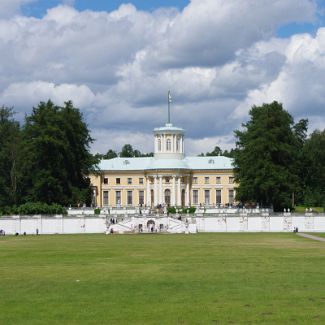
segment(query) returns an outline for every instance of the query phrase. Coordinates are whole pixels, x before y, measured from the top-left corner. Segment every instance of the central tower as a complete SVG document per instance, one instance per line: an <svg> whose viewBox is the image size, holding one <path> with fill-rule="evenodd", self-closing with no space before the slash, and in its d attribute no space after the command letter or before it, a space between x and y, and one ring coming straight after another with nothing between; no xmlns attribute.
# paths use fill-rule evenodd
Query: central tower
<svg viewBox="0 0 325 325"><path fill-rule="evenodd" d="M154 157L157 159L183 159L185 155L184 138L184 129L176 127L174 127L170 121L170 108L171 98L170 91L168 91L168 120L164 127L156 128L154 130Z"/></svg>

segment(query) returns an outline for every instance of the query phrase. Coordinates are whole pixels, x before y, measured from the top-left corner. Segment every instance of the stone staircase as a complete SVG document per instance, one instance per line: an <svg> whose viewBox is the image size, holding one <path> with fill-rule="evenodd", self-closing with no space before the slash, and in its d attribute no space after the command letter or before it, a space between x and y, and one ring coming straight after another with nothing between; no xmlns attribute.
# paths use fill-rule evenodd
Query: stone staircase
<svg viewBox="0 0 325 325"><path fill-rule="evenodd" d="M136 233L196 233L196 224L191 222L187 222L171 217L165 216L149 215L146 216L138 217L133 217L126 219L128 220L119 221L113 224L109 224L107 229L106 234L119 233L119 234Z"/></svg>

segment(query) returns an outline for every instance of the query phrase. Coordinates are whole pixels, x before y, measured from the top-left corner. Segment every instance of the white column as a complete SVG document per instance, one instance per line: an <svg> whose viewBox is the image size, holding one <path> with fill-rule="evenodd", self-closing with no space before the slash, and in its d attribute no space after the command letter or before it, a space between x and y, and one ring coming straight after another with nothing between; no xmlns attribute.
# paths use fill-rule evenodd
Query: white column
<svg viewBox="0 0 325 325"><path fill-rule="evenodd" d="M171 206L175 206L175 195L176 191L175 188L176 184L175 180L175 176L172 176L172 181L171 196Z"/></svg>
<svg viewBox="0 0 325 325"><path fill-rule="evenodd" d="M158 204L163 204L163 191L162 180L162 176L159 176L159 200Z"/></svg>
<svg viewBox="0 0 325 325"><path fill-rule="evenodd" d="M150 184L150 180L148 176L146 179L147 184L146 182L146 202L147 206L151 206L151 201L150 203L151 199Z"/></svg>
<svg viewBox="0 0 325 325"><path fill-rule="evenodd" d="M190 193L189 182L190 178L188 177L186 177L186 200L185 205L188 206L190 205Z"/></svg>
<svg viewBox="0 0 325 325"><path fill-rule="evenodd" d="M178 177L178 181L177 192L177 201L176 205L179 206L181 205L181 177Z"/></svg>
<svg viewBox="0 0 325 325"><path fill-rule="evenodd" d="M154 206L157 206L158 204L158 183L157 178L158 177L154 176Z"/></svg>

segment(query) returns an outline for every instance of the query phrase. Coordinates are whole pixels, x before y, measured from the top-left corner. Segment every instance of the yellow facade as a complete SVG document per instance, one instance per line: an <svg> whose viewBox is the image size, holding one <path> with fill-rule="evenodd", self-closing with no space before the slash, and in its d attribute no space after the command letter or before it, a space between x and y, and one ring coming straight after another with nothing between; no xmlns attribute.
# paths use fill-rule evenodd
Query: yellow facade
<svg viewBox="0 0 325 325"><path fill-rule="evenodd" d="M152 207L158 205L192 206L205 205L226 205L234 203L235 191L235 185L233 182L233 170L229 170L199 171L183 173L176 173L172 171L148 172L119 172L101 171L99 175L90 175L91 183L95 194L94 201L94 205L101 207L111 207L148 205ZM175 203L169 197L172 195L173 179L175 177ZM158 197L155 203L155 178L158 184L156 187ZM177 188L178 182L180 178L180 190ZM168 196L168 190L170 191Z"/></svg>

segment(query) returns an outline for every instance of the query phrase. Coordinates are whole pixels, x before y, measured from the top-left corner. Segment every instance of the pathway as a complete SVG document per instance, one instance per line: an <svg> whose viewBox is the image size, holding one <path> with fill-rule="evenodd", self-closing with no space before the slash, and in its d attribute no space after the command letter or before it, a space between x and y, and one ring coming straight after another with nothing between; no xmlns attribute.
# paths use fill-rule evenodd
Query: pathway
<svg viewBox="0 0 325 325"><path fill-rule="evenodd" d="M325 242L325 238L312 235L303 233L297 233L298 236L299 234L299 236L315 240Z"/></svg>

